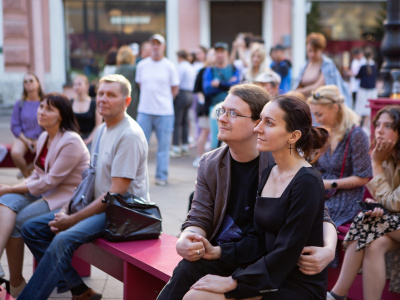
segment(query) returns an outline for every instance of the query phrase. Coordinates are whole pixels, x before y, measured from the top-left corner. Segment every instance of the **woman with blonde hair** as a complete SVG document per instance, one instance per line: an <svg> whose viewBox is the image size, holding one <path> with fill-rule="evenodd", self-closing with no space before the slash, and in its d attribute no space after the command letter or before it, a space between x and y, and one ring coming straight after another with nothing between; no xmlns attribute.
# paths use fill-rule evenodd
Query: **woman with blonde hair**
<svg viewBox="0 0 400 300"><path fill-rule="evenodd" d="M316 169L320 171L323 179L326 192L325 197L325 202L334 223L338 226L351 222L358 212L359 208L357 201L362 201L365 189L364 186L372 175L371 163L369 153L369 145L368 138L363 130L358 126L359 122L359 117L349 108L344 103L344 97L339 93L339 89L333 85L327 85L319 88L314 91L307 101L315 118L315 121L325 128L330 132L330 144L325 153L321 155L315 165Z"/></svg>
<svg viewBox="0 0 400 300"><path fill-rule="evenodd" d="M244 79L246 81L254 81L257 76L265 71L266 71L265 60L266 56L266 52L263 44L255 43L251 46L250 59L249 65L245 74Z"/></svg>
<svg viewBox="0 0 400 300"><path fill-rule="evenodd" d="M115 73L122 75L128 79L131 84L132 89L131 92L131 102L128 108L127 107L127 112L132 118L136 120L137 114L137 110L139 102L139 88L135 80L136 72L136 68L135 64L136 58L132 51L130 47L126 45L119 47L117 55L117 68Z"/></svg>
<svg viewBox="0 0 400 300"><path fill-rule="evenodd" d="M87 77L82 74L78 74L75 78L73 82L73 88L76 94L75 98L71 99L72 107L74 114L79 126L79 133L81 137L84 141L90 151L90 146L97 128L102 122L102 118L96 109L96 100L91 98L89 95L89 82Z"/></svg>

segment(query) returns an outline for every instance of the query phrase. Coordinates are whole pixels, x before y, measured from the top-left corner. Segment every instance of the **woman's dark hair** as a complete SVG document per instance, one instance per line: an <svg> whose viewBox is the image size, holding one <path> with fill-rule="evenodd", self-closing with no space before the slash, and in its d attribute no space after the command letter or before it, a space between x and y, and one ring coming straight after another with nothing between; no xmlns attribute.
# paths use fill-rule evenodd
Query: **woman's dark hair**
<svg viewBox="0 0 400 300"><path fill-rule="evenodd" d="M115 48L111 48L107 53L105 59L105 65L116 65L117 61L117 49Z"/></svg>
<svg viewBox="0 0 400 300"><path fill-rule="evenodd" d="M374 52L373 48L369 47L366 47L364 50L364 55L367 61L367 75L372 75L373 71L372 67L370 63L373 58L374 54Z"/></svg>
<svg viewBox="0 0 400 300"><path fill-rule="evenodd" d="M295 148L303 152L305 159L312 159L312 162L316 161L323 151L320 151L316 156L316 151L324 148L329 137L329 133L324 128L312 126L312 120L310 108L305 102L296 97L288 95L279 95L273 99L284 112L284 119L286 123L286 131L291 132L298 130L301 132L301 137L296 143L294 148Z"/></svg>
<svg viewBox="0 0 400 300"><path fill-rule="evenodd" d="M48 105L56 108L59 112L61 117L60 130L61 132L68 131L72 131L79 132L79 127L72 109L72 105L70 100L64 94L58 93L50 93L43 96L41 102L46 100Z"/></svg>
<svg viewBox="0 0 400 300"><path fill-rule="evenodd" d="M38 91L39 99L43 99L42 98L44 94L44 93L42 89L41 84L38 78L35 73L29 72L25 74L24 78L28 75L33 76L35 78L39 85ZM23 100L26 100L28 96L28 93L25 88L25 84L24 86L23 91Z"/></svg>
<svg viewBox="0 0 400 300"><path fill-rule="evenodd" d="M184 49L180 49L182 50L177 51L177 53L176 53L178 57L184 60L188 61L189 59L189 53Z"/></svg>
<svg viewBox="0 0 400 300"><path fill-rule="evenodd" d="M387 113L393 120L392 126L390 127L400 135L400 106L398 105L393 105L391 106L387 106L379 110L377 114L375 116L373 120L374 129L375 127L376 129L376 124L380 117L383 113ZM398 161L400 161L400 138L399 138L394 147L395 154L397 162ZM372 146L373 147L375 143L375 140Z"/></svg>

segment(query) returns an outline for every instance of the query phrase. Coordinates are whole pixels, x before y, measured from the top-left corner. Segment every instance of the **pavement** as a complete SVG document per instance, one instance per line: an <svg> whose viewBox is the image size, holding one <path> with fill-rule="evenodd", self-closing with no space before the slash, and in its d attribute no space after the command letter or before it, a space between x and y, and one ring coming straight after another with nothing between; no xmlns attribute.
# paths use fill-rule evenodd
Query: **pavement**
<svg viewBox="0 0 400 300"><path fill-rule="evenodd" d="M150 184L150 195L151 201L156 202L160 208L163 220L163 231L168 234L176 236L180 234L180 227L185 219L188 207L188 199L190 194L194 189L195 181L197 172L192 163L195 157L195 149L191 149L190 155L170 160L169 177L167 186L155 186L155 171L156 165L155 156L157 147L157 143L154 134L150 142L148 163ZM92 266L91 276L83 279L87 285L103 295L102 299L113 300L123 299L123 284L109 275ZM0 144L12 142L13 137L9 128L10 120L10 116L0 114ZM0 168L0 184L15 184L21 182L15 177L18 173L18 169L14 168ZM33 258L29 249L25 246L24 269L23 273L27 282L33 273ZM71 299L70 292L58 294L54 291L49 299L57 300L66 299ZM1 259L1 263L6 274L6 279L9 275L6 254L5 252Z"/></svg>

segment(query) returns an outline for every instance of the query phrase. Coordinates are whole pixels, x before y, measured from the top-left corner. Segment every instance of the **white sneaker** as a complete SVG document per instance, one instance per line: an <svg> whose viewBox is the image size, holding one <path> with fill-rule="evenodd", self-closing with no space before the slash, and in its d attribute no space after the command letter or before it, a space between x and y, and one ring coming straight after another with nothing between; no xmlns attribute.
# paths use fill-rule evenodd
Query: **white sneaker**
<svg viewBox="0 0 400 300"><path fill-rule="evenodd" d="M165 180L160 179L156 179L156 185L159 186L163 186L167 185L167 181Z"/></svg>
<svg viewBox="0 0 400 300"><path fill-rule="evenodd" d="M332 295L328 290L326 300L336 300L336 298L332 296ZM347 297L345 297L345 300L347 300Z"/></svg>
<svg viewBox="0 0 400 300"><path fill-rule="evenodd" d="M189 149L182 149L181 154L183 156L189 156L190 154L190 153Z"/></svg>
<svg viewBox="0 0 400 300"><path fill-rule="evenodd" d="M181 152L176 152L178 151L171 150L169 153L170 158L180 158L182 156Z"/></svg>
<svg viewBox="0 0 400 300"><path fill-rule="evenodd" d="M0 266L0 277L4 277L5 275L5 273L1 265Z"/></svg>
<svg viewBox="0 0 400 300"><path fill-rule="evenodd" d="M336 300L330 293L328 290L326 300Z"/></svg>

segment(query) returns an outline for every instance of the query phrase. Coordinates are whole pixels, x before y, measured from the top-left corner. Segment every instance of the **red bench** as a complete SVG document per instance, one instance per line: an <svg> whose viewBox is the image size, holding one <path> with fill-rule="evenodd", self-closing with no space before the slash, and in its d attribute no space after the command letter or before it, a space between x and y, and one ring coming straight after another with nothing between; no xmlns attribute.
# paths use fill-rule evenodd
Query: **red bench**
<svg viewBox="0 0 400 300"><path fill-rule="evenodd" d="M4 159L0 163L0 167L3 168L14 168L16 167L11 157L10 151L11 149L11 145L9 144L5 145L2 146L5 146L7 148L8 152ZM26 161L29 163L29 162L33 162L35 155L28 151L28 152L25 156Z"/></svg>
<svg viewBox="0 0 400 300"><path fill-rule="evenodd" d="M94 242L83 245L75 252L74 261L75 268L87 268L87 263L96 267L124 283L124 300L144 299L149 300L156 299L160 291L172 275L173 270L177 265L181 258L176 252L175 246L177 238L164 233L157 239L115 243L108 242L106 239L98 239Z"/></svg>
<svg viewBox="0 0 400 300"><path fill-rule="evenodd" d="M14 299L11 295L7 294L6 289L4 287L0 286L0 300L14 300Z"/></svg>

